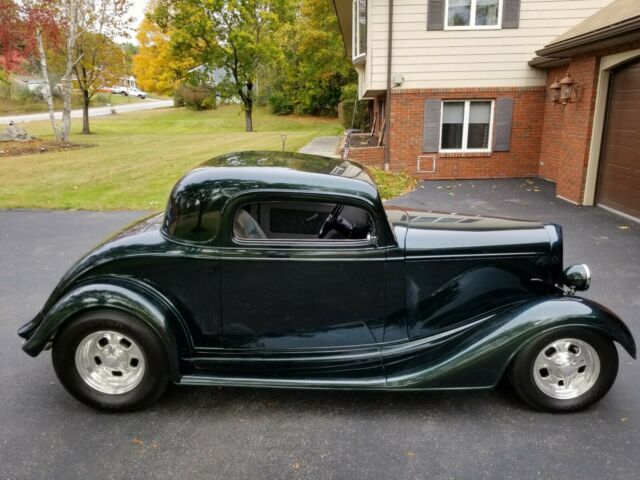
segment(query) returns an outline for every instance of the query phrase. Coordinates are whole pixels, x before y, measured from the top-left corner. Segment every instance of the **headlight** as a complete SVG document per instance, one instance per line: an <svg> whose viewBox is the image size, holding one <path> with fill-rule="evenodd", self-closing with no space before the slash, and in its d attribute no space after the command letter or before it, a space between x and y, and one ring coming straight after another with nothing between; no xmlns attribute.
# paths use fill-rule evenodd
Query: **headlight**
<svg viewBox="0 0 640 480"><path fill-rule="evenodd" d="M563 271L563 284L574 290L583 291L589 289L591 278L590 268L585 264L572 265Z"/></svg>

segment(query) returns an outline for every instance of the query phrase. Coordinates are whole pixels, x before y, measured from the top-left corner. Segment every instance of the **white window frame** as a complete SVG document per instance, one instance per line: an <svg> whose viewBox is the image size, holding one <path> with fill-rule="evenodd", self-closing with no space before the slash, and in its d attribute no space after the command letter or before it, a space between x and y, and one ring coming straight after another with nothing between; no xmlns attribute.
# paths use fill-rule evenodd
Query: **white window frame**
<svg viewBox="0 0 640 480"><path fill-rule="evenodd" d="M459 99L452 99L442 101L440 124L439 147L439 152L446 153L465 153L469 152L474 153L484 153L492 151L492 146L494 122L494 115L495 101L492 99L475 99L471 100ZM470 104L474 102L491 102L490 113L487 148L481 149L476 148L472 149L465 148L468 142L469 115L470 109ZM442 142L443 127L444 105L447 103L461 103L464 102L463 127L462 143L463 148L458 149L442 148Z"/></svg>
<svg viewBox="0 0 640 480"><path fill-rule="evenodd" d="M502 29L503 1L505 0L499 0L497 24L495 25L481 25L477 26L475 25L476 17L476 10L477 0L471 0L470 21L470 25L458 26L448 26L449 12L449 0L445 0L445 13L444 30L497 30Z"/></svg>
<svg viewBox="0 0 640 480"><path fill-rule="evenodd" d="M360 45L359 38L360 40L360 35L359 0L352 0L352 60L355 60L363 58L366 56L366 52L360 52L359 49ZM368 23L368 18L364 20ZM369 10L367 7L367 16Z"/></svg>

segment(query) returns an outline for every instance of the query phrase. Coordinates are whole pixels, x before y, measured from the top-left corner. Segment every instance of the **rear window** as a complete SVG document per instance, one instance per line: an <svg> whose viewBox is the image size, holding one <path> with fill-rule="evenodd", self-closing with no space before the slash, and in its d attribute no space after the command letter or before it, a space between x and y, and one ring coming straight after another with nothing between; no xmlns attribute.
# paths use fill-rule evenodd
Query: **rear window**
<svg viewBox="0 0 640 480"><path fill-rule="evenodd" d="M217 235L220 221L219 211L214 207L210 189L204 189L185 190L176 194L172 199L167 211L165 219L165 232L170 236L180 240L200 243L210 241Z"/></svg>

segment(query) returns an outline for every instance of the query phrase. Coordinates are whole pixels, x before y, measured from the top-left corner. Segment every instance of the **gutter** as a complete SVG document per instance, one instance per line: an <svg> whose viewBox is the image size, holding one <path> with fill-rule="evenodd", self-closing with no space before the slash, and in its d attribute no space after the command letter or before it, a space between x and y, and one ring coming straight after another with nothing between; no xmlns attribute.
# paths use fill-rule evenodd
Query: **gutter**
<svg viewBox="0 0 640 480"><path fill-rule="evenodd" d="M390 166L390 148L391 144L390 140L391 136L391 131L390 127L391 123L391 79L392 57L393 35L393 22L394 0L389 0L388 11L388 38L387 47L388 51L387 56L387 80L385 106L385 130L383 133L386 143L384 151L384 170L389 172Z"/></svg>
<svg viewBox="0 0 640 480"><path fill-rule="evenodd" d="M591 32L551 44L535 53L540 57L555 57L566 58L597 49L629 42L640 38L640 16L636 16L613 25Z"/></svg>
<svg viewBox="0 0 640 480"><path fill-rule="evenodd" d="M338 13L336 2L336 0L332 0L332 2L337 21L340 34L343 40L343 46L345 51L345 55L348 57L351 56L347 50L347 44L345 41L344 32L342 31L342 27Z"/></svg>

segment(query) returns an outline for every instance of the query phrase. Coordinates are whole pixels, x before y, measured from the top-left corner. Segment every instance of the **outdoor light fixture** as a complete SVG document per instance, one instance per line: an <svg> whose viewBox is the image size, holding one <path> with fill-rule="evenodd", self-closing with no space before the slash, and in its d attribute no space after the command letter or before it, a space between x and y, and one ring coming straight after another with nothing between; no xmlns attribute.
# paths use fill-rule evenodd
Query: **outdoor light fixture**
<svg viewBox="0 0 640 480"><path fill-rule="evenodd" d="M555 81L549 86L549 90L551 93L551 99L553 104L555 104L559 103L560 93L561 87L557 77L556 77Z"/></svg>
<svg viewBox="0 0 640 480"><path fill-rule="evenodd" d="M573 79L568 71L566 75L560 82L560 96L559 100L562 105L566 105L568 103L574 102L578 100L577 96L578 92L578 85Z"/></svg>

